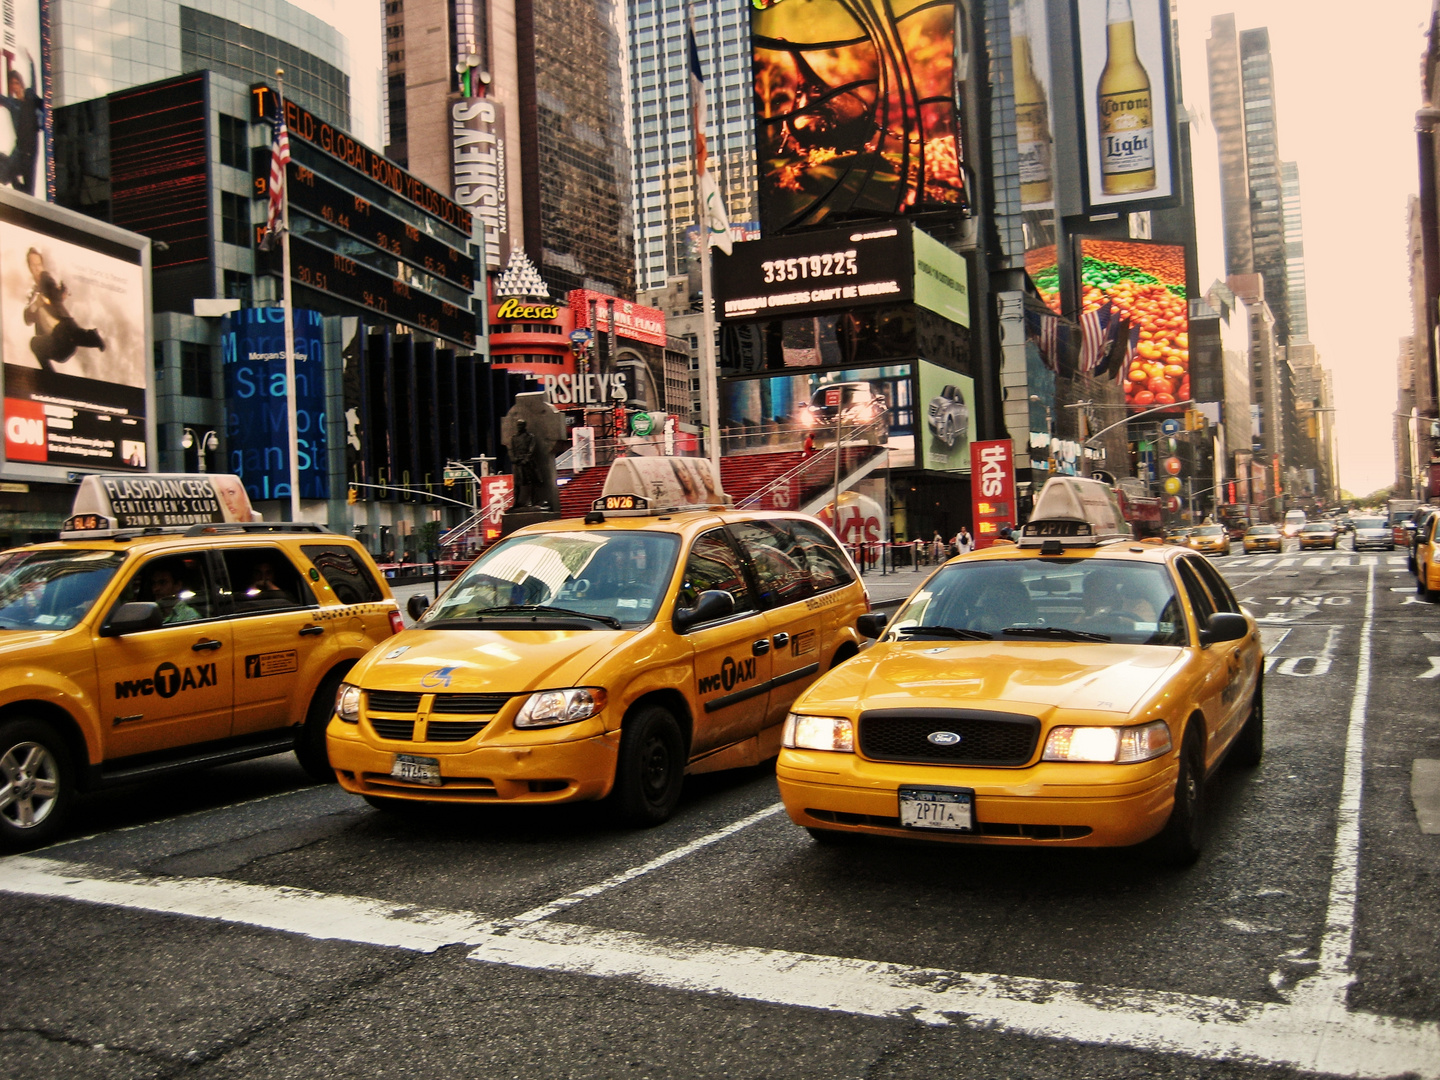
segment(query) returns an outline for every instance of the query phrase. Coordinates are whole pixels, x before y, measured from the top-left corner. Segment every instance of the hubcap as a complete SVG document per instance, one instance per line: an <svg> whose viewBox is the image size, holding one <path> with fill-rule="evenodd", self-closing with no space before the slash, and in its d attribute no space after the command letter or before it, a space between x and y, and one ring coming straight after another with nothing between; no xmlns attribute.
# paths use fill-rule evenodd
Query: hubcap
<svg viewBox="0 0 1440 1080"><path fill-rule="evenodd" d="M646 787L651 798L659 798L664 795L668 785L670 766L670 756L663 740L656 737L651 739L646 751L643 772Z"/></svg>
<svg viewBox="0 0 1440 1080"><path fill-rule="evenodd" d="M0 792L0 815L12 826L24 829L36 827L49 816L55 805L59 790L59 768L54 756L42 743L22 742L11 747L0 759L0 780L4 780Z"/></svg>

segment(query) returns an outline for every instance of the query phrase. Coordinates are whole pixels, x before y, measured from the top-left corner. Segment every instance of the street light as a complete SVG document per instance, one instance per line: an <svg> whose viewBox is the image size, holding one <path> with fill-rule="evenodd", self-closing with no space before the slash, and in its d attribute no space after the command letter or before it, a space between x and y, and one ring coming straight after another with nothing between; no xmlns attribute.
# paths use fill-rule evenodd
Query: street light
<svg viewBox="0 0 1440 1080"><path fill-rule="evenodd" d="M187 450L197 446L201 447L197 455L198 461L198 472L203 473L208 472L205 457L205 451L214 452L219 446L217 433L214 429L206 430L202 436L197 434L195 430L189 427L185 427L181 442L182 447Z"/></svg>

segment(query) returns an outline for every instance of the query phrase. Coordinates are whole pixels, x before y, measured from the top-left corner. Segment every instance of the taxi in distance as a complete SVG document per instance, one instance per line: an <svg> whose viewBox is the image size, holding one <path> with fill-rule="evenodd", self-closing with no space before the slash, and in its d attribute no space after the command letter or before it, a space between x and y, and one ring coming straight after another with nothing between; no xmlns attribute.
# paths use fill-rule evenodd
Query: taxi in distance
<svg viewBox="0 0 1440 1080"><path fill-rule="evenodd" d="M58 541L0 551L0 848L34 848L55 838L77 793L292 750L313 778L334 781L325 752L325 730L341 678L367 651L403 627L399 610L368 553L353 539L311 524L260 523L238 477L218 473L85 476Z"/></svg>
<svg viewBox="0 0 1440 1080"><path fill-rule="evenodd" d="M387 810L418 802L535 804L610 799L621 820L644 826L666 820L678 802L685 774L756 764L777 754L784 719L793 700L817 675L856 653L863 641L854 624L870 605L857 571L833 534L817 519L796 513L731 510L707 461L691 457L624 458L612 466L604 491L586 517L526 526L484 552L410 628L350 671L328 730L329 753L342 787Z"/></svg>
<svg viewBox="0 0 1440 1080"><path fill-rule="evenodd" d="M1336 549L1338 545L1338 532L1333 522L1321 519L1307 522L1302 526L1298 534L1300 551L1321 548Z"/></svg>
<svg viewBox="0 0 1440 1080"><path fill-rule="evenodd" d="M1094 479L1051 478L1016 544L993 547L950 560L919 587L888 626L874 613L860 623L878 642L818 681L795 702L787 719L776 773L786 811L820 843L860 834L988 845L1123 847L1147 842L1163 861L1186 865L1202 851L1206 780L1227 755L1246 766L1259 763L1263 747L1262 649L1257 628L1209 561L1186 549L1132 540L1110 489Z"/></svg>
<svg viewBox="0 0 1440 1080"><path fill-rule="evenodd" d="M1243 543L1244 551L1248 554L1258 552L1272 551L1278 553L1282 551L1283 545L1283 537L1279 528L1271 524L1257 524L1249 527L1244 534Z"/></svg>
<svg viewBox="0 0 1440 1080"><path fill-rule="evenodd" d="M1224 525L1214 524L1203 524L1190 528L1187 538L1187 544L1193 550L1207 554L1229 555L1231 551L1231 541L1228 529Z"/></svg>

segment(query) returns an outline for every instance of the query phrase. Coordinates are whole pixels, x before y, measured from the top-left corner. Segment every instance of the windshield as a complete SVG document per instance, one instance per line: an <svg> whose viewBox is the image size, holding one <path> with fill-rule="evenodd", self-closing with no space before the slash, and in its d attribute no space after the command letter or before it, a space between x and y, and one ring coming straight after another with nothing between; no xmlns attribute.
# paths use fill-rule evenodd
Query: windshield
<svg viewBox="0 0 1440 1080"><path fill-rule="evenodd" d="M1223 535L1224 531L1221 526L1204 526L1195 528L1192 532L1192 535L1203 537L1213 537Z"/></svg>
<svg viewBox="0 0 1440 1080"><path fill-rule="evenodd" d="M122 552L80 549L15 551L0 555L0 630L63 630L71 628L84 618L126 557Z"/></svg>
<svg viewBox="0 0 1440 1080"><path fill-rule="evenodd" d="M493 547L466 570L423 616L422 625L430 627L450 621L519 614L538 605L554 609L558 618L567 612L596 617L596 629L613 619L626 629L641 626L653 620L671 577L678 548L678 538L670 534L629 531L589 530L516 536Z"/></svg>
<svg viewBox="0 0 1440 1080"><path fill-rule="evenodd" d="M1180 645L1187 643L1183 616L1167 569L1161 565L1092 558L1080 560L1050 558L949 564L938 572L892 622L890 634L904 641L945 634L936 627L998 638L1038 638L1089 640L1096 634L1102 640L1134 644Z"/></svg>
<svg viewBox="0 0 1440 1080"><path fill-rule="evenodd" d="M1255 536L1272 536L1279 531L1272 526L1258 526L1250 529L1248 535Z"/></svg>
<svg viewBox="0 0 1440 1080"><path fill-rule="evenodd" d="M1307 523L1302 530L1307 533L1327 533L1331 531L1332 527L1329 523L1323 522L1315 522L1313 523Z"/></svg>
<svg viewBox="0 0 1440 1080"><path fill-rule="evenodd" d="M1292 511L1286 513L1285 520L1287 524L1303 524L1306 520L1306 515L1300 511Z"/></svg>
<svg viewBox="0 0 1440 1080"><path fill-rule="evenodd" d="M1361 518L1355 519L1354 524L1357 529L1381 529L1387 527L1383 519L1370 517L1372 518Z"/></svg>

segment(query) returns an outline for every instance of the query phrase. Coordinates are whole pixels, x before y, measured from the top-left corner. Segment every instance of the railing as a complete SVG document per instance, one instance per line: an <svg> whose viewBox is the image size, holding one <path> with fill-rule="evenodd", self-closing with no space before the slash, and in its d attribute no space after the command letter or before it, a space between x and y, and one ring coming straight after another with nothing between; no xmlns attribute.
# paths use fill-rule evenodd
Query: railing
<svg viewBox="0 0 1440 1080"><path fill-rule="evenodd" d="M808 471L819 471L820 463L827 463L833 477L835 466L835 456L843 452L845 448L858 442L867 443L872 441L871 437L878 433L883 434L887 433L888 418L883 416L853 429L850 442L840 442L804 460L746 497L737 504L741 508L755 507L775 490L796 480ZM875 440L876 446L884 440ZM810 432L814 429L799 429Z"/></svg>

